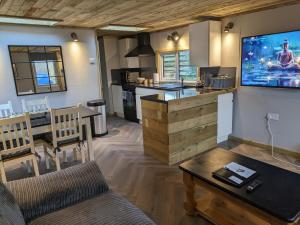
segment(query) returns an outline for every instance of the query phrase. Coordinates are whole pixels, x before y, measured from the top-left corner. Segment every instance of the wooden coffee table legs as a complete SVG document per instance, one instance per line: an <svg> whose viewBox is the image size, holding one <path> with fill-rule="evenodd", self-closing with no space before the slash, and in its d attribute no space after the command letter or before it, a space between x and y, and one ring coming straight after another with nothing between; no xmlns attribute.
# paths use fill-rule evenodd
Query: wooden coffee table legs
<svg viewBox="0 0 300 225"><path fill-rule="evenodd" d="M239 225L243 224L252 225L299 225L300 222L289 223L278 219L257 208L246 203L232 196L201 180L194 177L188 173L183 172L183 181L185 186L186 194L186 200L184 204L185 209L187 214L191 216L199 215L204 218L215 224L220 225ZM195 197L195 190L196 186L200 187L203 193L201 198L196 200Z"/></svg>
<svg viewBox="0 0 300 225"><path fill-rule="evenodd" d="M186 202L184 203L184 207L188 215L192 216L196 215L196 208L195 191L195 184L193 180L193 177L189 174L184 172L183 175L183 181L185 185L186 193Z"/></svg>

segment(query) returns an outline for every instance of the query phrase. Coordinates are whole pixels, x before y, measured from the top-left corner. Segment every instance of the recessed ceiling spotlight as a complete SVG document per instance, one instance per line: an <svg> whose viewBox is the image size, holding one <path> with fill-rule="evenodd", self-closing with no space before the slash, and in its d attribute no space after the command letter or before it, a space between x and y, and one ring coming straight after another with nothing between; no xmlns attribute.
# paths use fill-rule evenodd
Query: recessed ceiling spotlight
<svg viewBox="0 0 300 225"><path fill-rule="evenodd" d="M0 15L0 23L13 24L33 25L50 26L52 26L59 22L63 21L61 20L41 19L33 18L26 18L18 17L8 16Z"/></svg>
<svg viewBox="0 0 300 225"><path fill-rule="evenodd" d="M102 27L98 29L105 30L116 31L120 31L137 32L142 31L148 28L142 27L133 26L117 25L109 25L104 27Z"/></svg>

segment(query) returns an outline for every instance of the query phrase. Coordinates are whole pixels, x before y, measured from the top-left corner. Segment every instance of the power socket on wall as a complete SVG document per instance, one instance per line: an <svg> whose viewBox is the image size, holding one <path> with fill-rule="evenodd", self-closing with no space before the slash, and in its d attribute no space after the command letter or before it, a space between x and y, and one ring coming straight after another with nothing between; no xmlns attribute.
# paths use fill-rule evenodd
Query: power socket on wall
<svg viewBox="0 0 300 225"><path fill-rule="evenodd" d="M266 117L267 117L268 120L272 120L279 121L279 114L275 113L267 113Z"/></svg>

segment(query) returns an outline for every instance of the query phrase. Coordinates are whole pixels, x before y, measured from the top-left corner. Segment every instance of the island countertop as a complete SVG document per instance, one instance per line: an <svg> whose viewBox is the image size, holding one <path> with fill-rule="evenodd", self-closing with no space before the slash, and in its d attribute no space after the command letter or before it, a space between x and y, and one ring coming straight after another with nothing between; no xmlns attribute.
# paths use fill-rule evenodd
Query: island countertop
<svg viewBox="0 0 300 225"><path fill-rule="evenodd" d="M236 89L235 88L225 89L220 89L200 88L201 89L195 88L183 88L185 89L178 90L174 90L166 91L163 93L153 95L143 96L140 99L150 101L162 103L167 103L171 101L177 100L194 97L206 95L207 96L218 95L227 93L232 92Z"/></svg>

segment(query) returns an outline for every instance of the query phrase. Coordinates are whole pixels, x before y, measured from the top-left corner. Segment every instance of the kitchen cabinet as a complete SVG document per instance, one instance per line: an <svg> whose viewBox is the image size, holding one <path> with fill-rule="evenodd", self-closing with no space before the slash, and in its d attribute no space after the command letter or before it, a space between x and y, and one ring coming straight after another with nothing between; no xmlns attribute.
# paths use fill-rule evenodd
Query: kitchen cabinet
<svg viewBox="0 0 300 225"><path fill-rule="evenodd" d="M123 38L125 39L121 39L118 41L119 55L120 67L123 68L139 68L139 57L125 57L126 53L127 54L136 47L137 47L137 39L135 38Z"/></svg>
<svg viewBox="0 0 300 225"><path fill-rule="evenodd" d="M228 140L229 135L232 134L233 114L233 93L227 93L218 96L218 118L217 139L217 143L220 143L224 141Z"/></svg>
<svg viewBox="0 0 300 225"><path fill-rule="evenodd" d="M202 67L221 66L221 37L222 29L220 21L206 21L189 25L189 37L190 59L191 65Z"/></svg>
<svg viewBox="0 0 300 225"><path fill-rule="evenodd" d="M140 121L141 123L142 119L142 114L141 105L141 101L140 97L149 95L153 95L158 94L164 92L161 90L156 89L142 88L136 88L136 107L137 117Z"/></svg>
<svg viewBox="0 0 300 225"><path fill-rule="evenodd" d="M122 86L120 85L112 85L113 108L114 112L115 113L120 117L124 117L123 100L122 90Z"/></svg>

